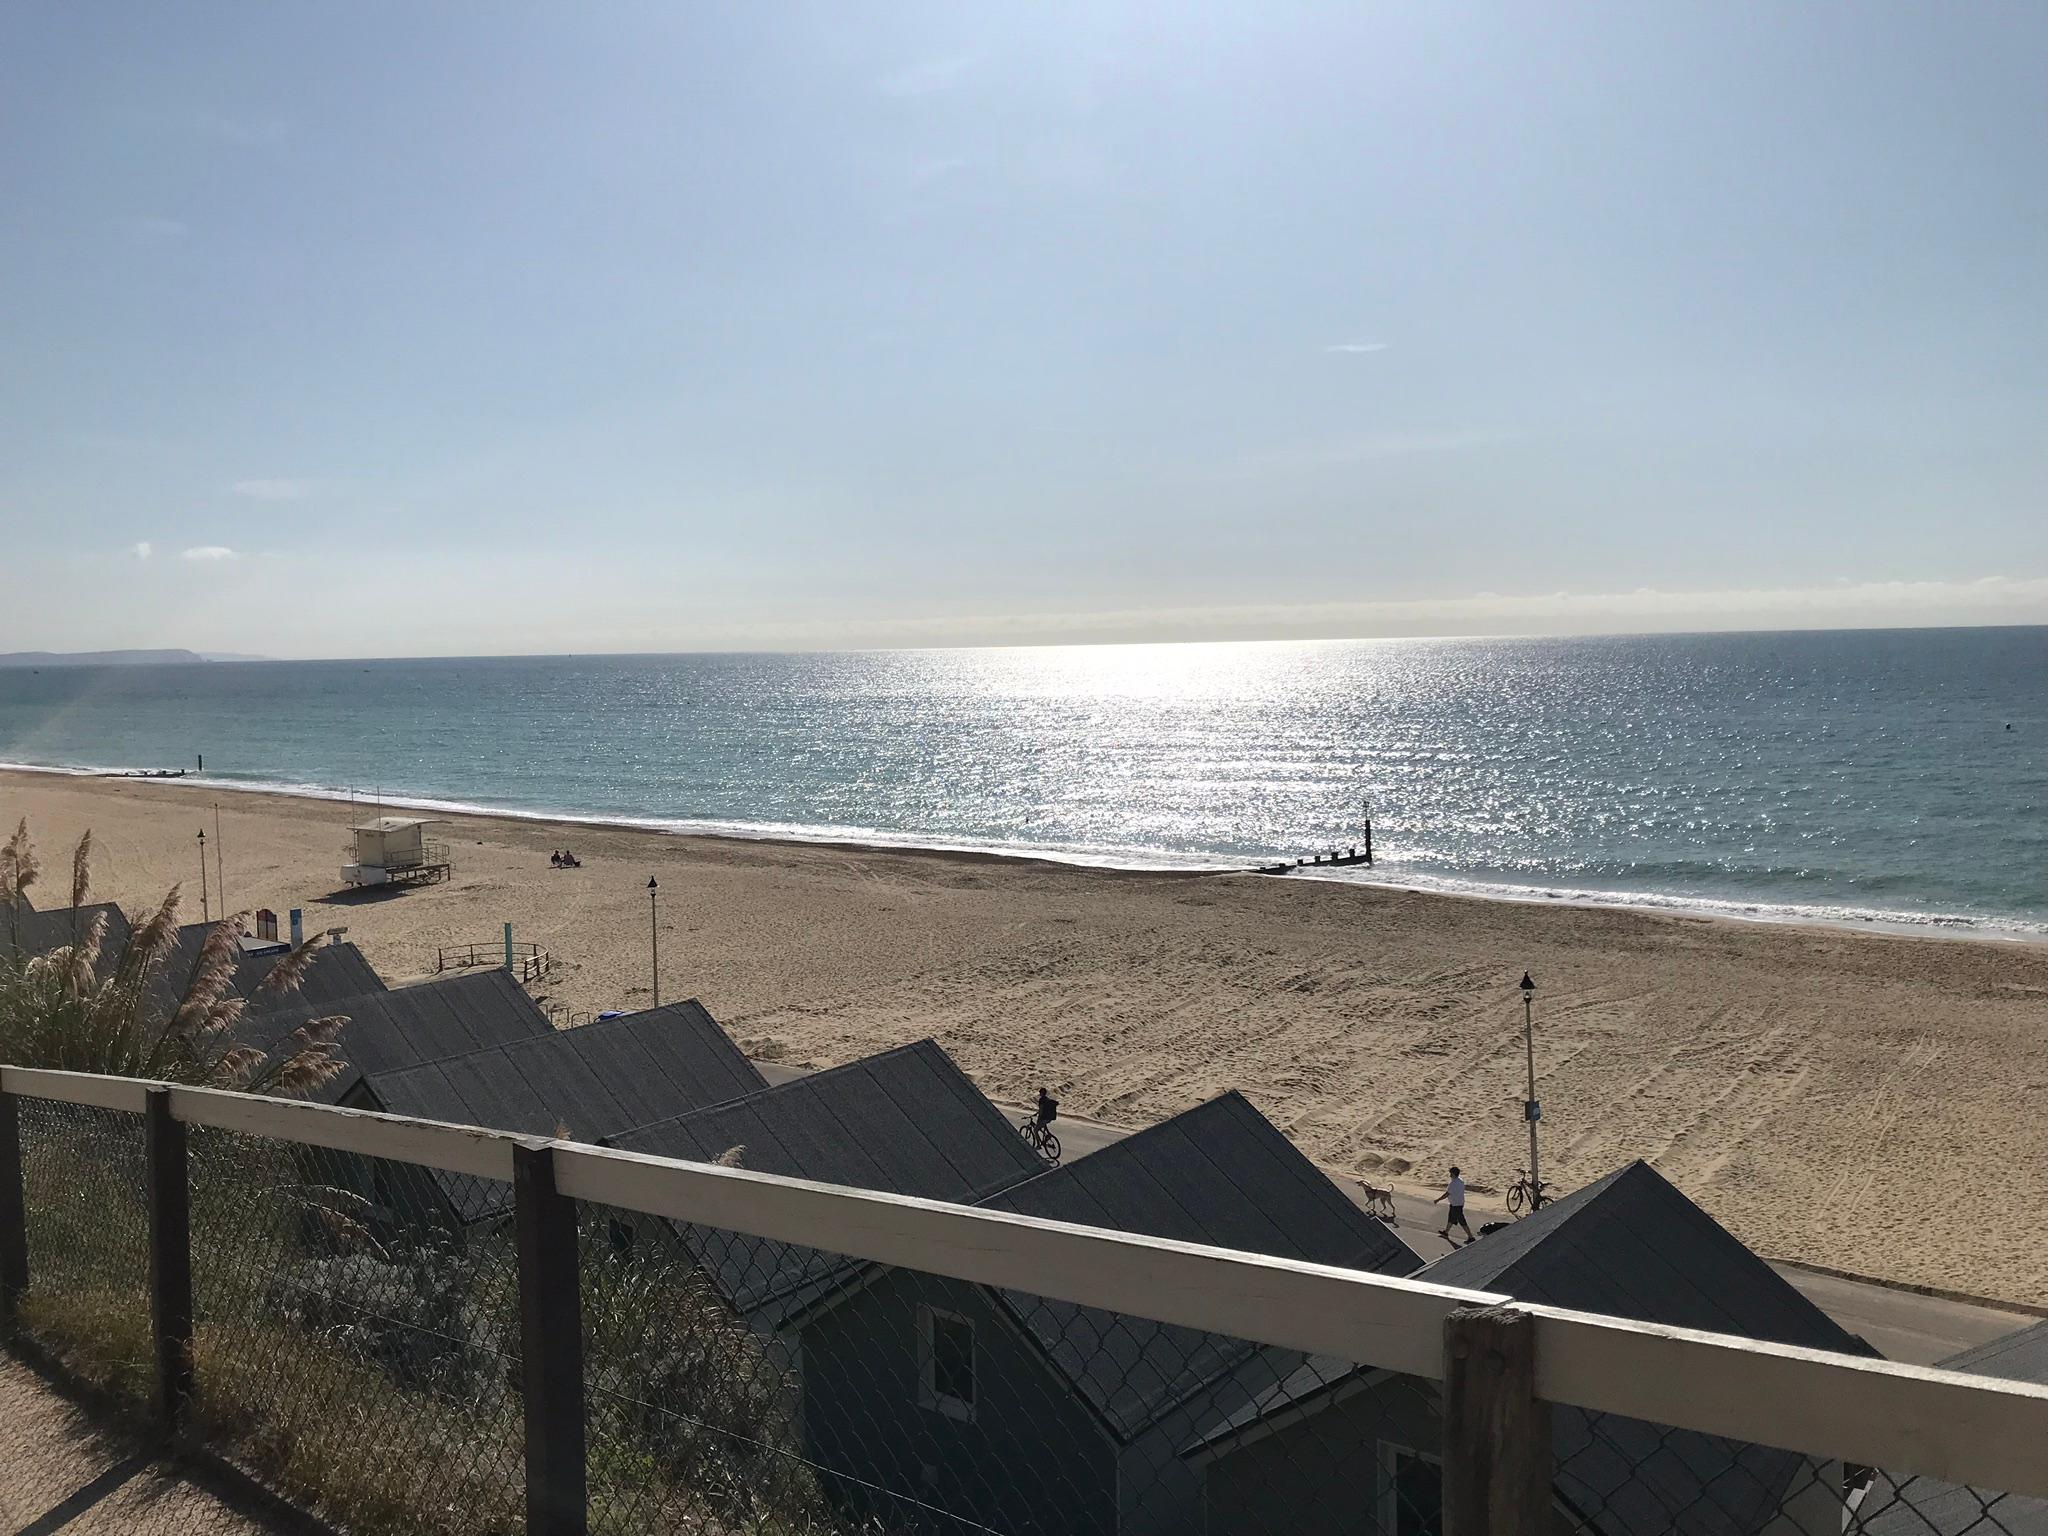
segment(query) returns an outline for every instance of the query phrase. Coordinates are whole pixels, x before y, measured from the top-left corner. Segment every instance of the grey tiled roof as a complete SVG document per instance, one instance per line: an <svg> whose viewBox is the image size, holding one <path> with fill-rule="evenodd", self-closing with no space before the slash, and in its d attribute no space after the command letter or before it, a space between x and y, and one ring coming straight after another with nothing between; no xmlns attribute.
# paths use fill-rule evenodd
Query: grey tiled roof
<svg viewBox="0 0 2048 1536"><path fill-rule="evenodd" d="M238 1033L249 1043L271 1050L311 1019L343 1014L349 1020L340 1037L339 1052L348 1068L316 1096L327 1102L338 1102L365 1075L408 1067L423 1061L551 1033L547 1017L506 970L494 969L393 989L361 993L345 998L307 1000L245 1016Z"/></svg>
<svg viewBox="0 0 2048 1536"><path fill-rule="evenodd" d="M694 1161L713 1161L740 1147L738 1165L749 1170L901 1195L970 1204L1040 1171L1042 1166L1017 1133L934 1042L926 1040L798 1079L728 1104L642 1127L611 1138L610 1144L626 1150ZM682 1232L736 1309L773 1324L858 1268L842 1255L696 1228Z"/></svg>
<svg viewBox="0 0 2048 1536"><path fill-rule="evenodd" d="M262 983L285 953L241 954L236 962L232 993L246 1000L248 1013L256 1013L297 1004L323 1004L366 993L387 990L386 984L352 943L322 945L294 993L280 995L263 992ZM219 924L199 923L180 925L156 988L165 1007L173 1005L184 993L193 976L207 934Z"/></svg>
<svg viewBox="0 0 2048 1536"><path fill-rule="evenodd" d="M0 912L0 959L17 953L23 958L33 958L74 942L74 933L81 936L96 914L106 914L107 930L101 949L103 971L118 959L130 935L130 924L121 909L113 903L91 903L78 908L63 907L39 912L26 906L18 907L12 925Z"/></svg>
<svg viewBox="0 0 2048 1536"><path fill-rule="evenodd" d="M1541 1211L1431 1263L1426 1278L1447 1285L1504 1292L1518 1299L1810 1348L1868 1354L1866 1347L1654 1170L1640 1160L1546 1206Z"/></svg>
<svg viewBox="0 0 2048 1536"><path fill-rule="evenodd" d="M2048 1500L1879 1471L1857 1514L1871 1536L1996 1536L2048 1536ZM1943 1367L1971 1374L2048 1385L2048 1320L1967 1350L1940 1362Z"/></svg>
<svg viewBox="0 0 2048 1536"><path fill-rule="evenodd" d="M651 1120L672 1117L761 1091L767 1085L759 1072L696 999L365 1076L350 1105L518 1133L598 1141ZM510 1188L502 1183L436 1174L453 1207L465 1222L495 1213L510 1204Z"/></svg>
<svg viewBox="0 0 2048 1536"><path fill-rule="evenodd" d="M1569 1308L1845 1353L1872 1353L1648 1165L1637 1161L1429 1265L1418 1279ZM1760 1532L1814 1468L1803 1456L1559 1406L1553 1411L1558 1491L1589 1525L1621 1536L1654 1531L1698 1535ZM1260 1419L1313 1409L1359 1369L1353 1362L1317 1357L1205 1437L1212 1449Z"/></svg>
<svg viewBox="0 0 2048 1536"><path fill-rule="evenodd" d="M990 1208L1137 1234L1385 1274L1408 1275L1422 1261L1382 1223L1367 1216L1241 1095L1233 1091L986 1201ZM1059 1369L1119 1436L1129 1439L1175 1405L1208 1396L1222 1403L1215 1384L1242 1368L1255 1391L1272 1383L1269 1355L1243 1341L1004 1291L1001 1299Z"/></svg>

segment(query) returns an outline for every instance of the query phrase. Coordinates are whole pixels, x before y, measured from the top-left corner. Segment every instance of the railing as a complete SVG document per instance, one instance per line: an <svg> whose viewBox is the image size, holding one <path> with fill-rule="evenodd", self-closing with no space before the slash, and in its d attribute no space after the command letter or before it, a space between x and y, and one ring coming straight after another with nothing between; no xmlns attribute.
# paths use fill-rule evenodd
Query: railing
<svg viewBox="0 0 2048 1536"><path fill-rule="evenodd" d="M443 839L423 838L419 857L408 860L401 858L389 861L380 867L397 874L429 868L444 867L450 864L447 842ZM340 850L351 863L358 861L359 847L351 838L340 845Z"/></svg>
<svg viewBox="0 0 2048 1536"><path fill-rule="evenodd" d="M232 1460L348 1530L902 1530L1490 1533L2017 1529L2047 1513L2048 1388L1616 1320L1412 1281L546 1139L138 1080L0 1068L0 1316L117 1394L143 1401L194 1450Z"/></svg>
<svg viewBox="0 0 2048 1536"><path fill-rule="evenodd" d="M507 947L503 940L439 946L434 970L438 974L450 969L502 966L506 964ZM541 979L553 969L552 954L544 946L528 941L514 941L511 946L512 968L526 984Z"/></svg>

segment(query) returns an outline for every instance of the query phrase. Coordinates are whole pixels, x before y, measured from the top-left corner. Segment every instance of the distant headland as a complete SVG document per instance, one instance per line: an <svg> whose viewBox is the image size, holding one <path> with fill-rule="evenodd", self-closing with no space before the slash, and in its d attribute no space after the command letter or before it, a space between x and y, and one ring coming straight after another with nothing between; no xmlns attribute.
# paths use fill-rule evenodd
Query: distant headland
<svg viewBox="0 0 2048 1536"><path fill-rule="evenodd" d="M67 653L35 651L0 653L0 667L14 667L189 664L214 661L258 660L263 658L248 655L221 653L204 654L184 649L133 649Z"/></svg>

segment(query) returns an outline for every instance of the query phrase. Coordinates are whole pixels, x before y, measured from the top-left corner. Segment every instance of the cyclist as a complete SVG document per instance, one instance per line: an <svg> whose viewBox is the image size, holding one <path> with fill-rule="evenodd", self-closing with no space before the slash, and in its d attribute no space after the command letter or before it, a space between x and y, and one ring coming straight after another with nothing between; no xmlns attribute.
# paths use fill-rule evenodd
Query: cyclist
<svg viewBox="0 0 2048 1536"><path fill-rule="evenodd" d="M1058 1101L1049 1094L1047 1088L1042 1085L1037 1089L1036 1108L1036 1121L1042 1127L1048 1127L1056 1119L1058 1110Z"/></svg>

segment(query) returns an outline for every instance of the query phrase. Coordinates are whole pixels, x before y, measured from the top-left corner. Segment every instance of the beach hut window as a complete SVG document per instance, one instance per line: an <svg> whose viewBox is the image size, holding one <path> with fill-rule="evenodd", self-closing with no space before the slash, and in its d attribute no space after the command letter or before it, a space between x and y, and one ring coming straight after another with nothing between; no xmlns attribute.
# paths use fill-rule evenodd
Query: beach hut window
<svg viewBox="0 0 2048 1536"><path fill-rule="evenodd" d="M1380 1509L1379 1530L1387 1536L1442 1536L1442 1476L1440 1460L1404 1446L1382 1441L1380 1445Z"/></svg>
<svg viewBox="0 0 2048 1536"><path fill-rule="evenodd" d="M957 1419L970 1420L974 1417L976 1394L976 1365L974 1325L966 1318L926 1306L919 1307L920 1405Z"/></svg>

